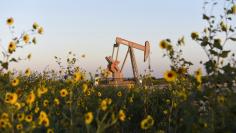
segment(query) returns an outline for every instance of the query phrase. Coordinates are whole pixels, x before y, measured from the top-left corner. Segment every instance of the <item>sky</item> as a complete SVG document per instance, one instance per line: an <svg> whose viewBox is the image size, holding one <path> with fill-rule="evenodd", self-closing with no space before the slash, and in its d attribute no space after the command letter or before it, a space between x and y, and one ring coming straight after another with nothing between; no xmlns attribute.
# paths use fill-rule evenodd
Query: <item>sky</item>
<svg viewBox="0 0 236 133"><path fill-rule="evenodd" d="M37 37L38 43L37 45L17 51L19 55L27 55L27 53L32 53L32 57L31 61L25 61L15 64L11 64L11 68L23 70L29 67L33 70L43 71L46 67L53 69L58 69L54 56L62 57L66 62L67 54L70 50L79 57L85 53L86 58L79 58L79 65L88 71L94 73L99 66L106 67L107 63L104 57L112 55L112 49L116 36L142 44L146 41L149 41L151 45L151 65L155 76L162 77L164 71L170 68L168 59L162 57L163 53L158 44L162 39L169 38L175 41L180 37L190 38L191 31L200 31L204 28L204 24L202 20L202 10L203 0L118 0L59 0L0 0L0 38L3 45L7 47L9 40L9 31L6 25L6 18L13 17L15 21L16 32L20 33L25 30L31 28L32 24L35 22L44 27L45 31L43 35ZM195 43L189 39L186 39L186 45L184 49L184 56L196 64L190 69L193 70L199 67L198 62L207 58L202 49ZM143 62L143 52L135 49L135 54L140 73L141 73L147 68L148 64ZM127 76L131 76L131 71L130 60L128 60L123 72ZM121 61L128 47L122 46L119 55Z"/></svg>

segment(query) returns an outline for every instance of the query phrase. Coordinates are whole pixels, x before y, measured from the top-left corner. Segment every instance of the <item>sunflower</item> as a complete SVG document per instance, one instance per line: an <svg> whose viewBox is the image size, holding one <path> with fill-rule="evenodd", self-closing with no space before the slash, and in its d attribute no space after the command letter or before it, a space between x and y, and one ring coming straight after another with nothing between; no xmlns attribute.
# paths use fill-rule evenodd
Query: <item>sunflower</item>
<svg viewBox="0 0 236 133"><path fill-rule="evenodd" d="M37 89L37 95L39 98L43 95L41 94L44 94L48 92L48 89L45 87L41 87Z"/></svg>
<svg viewBox="0 0 236 133"><path fill-rule="evenodd" d="M106 99L105 99L101 101L100 106L101 110L105 111L107 108L107 104L108 104Z"/></svg>
<svg viewBox="0 0 236 133"><path fill-rule="evenodd" d="M19 80L20 79L16 78L12 80L11 85L14 87L18 85L19 84Z"/></svg>
<svg viewBox="0 0 236 133"><path fill-rule="evenodd" d="M36 112L34 113L38 113L40 109L39 107L36 107L34 111Z"/></svg>
<svg viewBox="0 0 236 133"><path fill-rule="evenodd" d="M27 57L30 61L30 58L31 60L32 54L28 54Z"/></svg>
<svg viewBox="0 0 236 133"><path fill-rule="evenodd" d="M60 93L61 97L66 97L68 95L68 91L66 89L62 89L61 91L60 89Z"/></svg>
<svg viewBox="0 0 236 133"><path fill-rule="evenodd" d="M197 32L193 32L191 33L191 37L193 40L197 40L199 38L199 34Z"/></svg>
<svg viewBox="0 0 236 133"><path fill-rule="evenodd" d="M37 42L36 38L34 37L33 36L32 43L34 44L38 43Z"/></svg>
<svg viewBox="0 0 236 133"><path fill-rule="evenodd" d="M48 117L46 113L47 112L41 111L39 115L39 119L42 120Z"/></svg>
<svg viewBox="0 0 236 133"><path fill-rule="evenodd" d="M6 21L7 25L11 26L12 24L13 26L14 20L11 16L11 18L8 18Z"/></svg>
<svg viewBox="0 0 236 133"><path fill-rule="evenodd" d="M16 126L17 130L19 130L23 129L23 125L21 124L17 124Z"/></svg>
<svg viewBox="0 0 236 133"><path fill-rule="evenodd" d="M98 97L101 97L102 96L101 92L99 92L97 93Z"/></svg>
<svg viewBox="0 0 236 133"><path fill-rule="evenodd" d="M106 100L108 105L110 105L112 103L112 99L111 98L107 98L104 100Z"/></svg>
<svg viewBox="0 0 236 133"><path fill-rule="evenodd" d="M28 67L25 71L25 74L28 78L31 74L31 71Z"/></svg>
<svg viewBox="0 0 236 133"><path fill-rule="evenodd" d="M82 78L82 74L80 72L76 72L74 75L74 81L77 82L81 80Z"/></svg>
<svg viewBox="0 0 236 133"><path fill-rule="evenodd" d="M177 76L176 72L175 72L171 70L170 71L166 71L164 74L164 77L166 81L171 82L175 81L177 77Z"/></svg>
<svg viewBox="0 0 236 133"><path fill-rule="evenodd" d="M42 125L46 127L49 127L50 123L48 118L47 117L39 120L39 125Z"/></svg>
<svg viewBox="0 0 236 133"><path fill-rule="evenodd" d="M10 104L14 104L13 105L17 102L18 97L16 93L6 93L5 102Z"/></svg>
<svg viewBox="0 0 236 133"><path fill-rule="evenodd" d="M117 94L118 97L121 97L122 96L122 92L120 91L118 91Z"/></svg>
<svg viewBox="0 0 236 133"><path fill-rule="evenodd" d="M219 104L223 104L225 102L225 98L222 94L221 96L217 96L217 101Z"/></svg>
<svg viewBox="0 0 236 133"><path fill-rule="evenodd" d="M26 123L27 122L31 122L33 120L33 116L31 115L26 115L25 118Z"/></svg>
<svg viewBox="0 0 236 133"><path fill-rule="evenodd" d="M30 37L28 34L26 34L23 36L23 40L25 43L29 43Z"/></svg>
<svg viewBox="0 0 236 133"><path fill-rule="evenodd" d="M54 130L50 128L48 130L47 128L47 133L54 133Z"/></svg>
<svg viewBox="0 0 236 133"><path fill-rule="evenodd" d="M86 93L88 89L88 86L85 82L82 86L82 89L84 93Z"/></svg>
<svg viewBox="0 0 236 133"><path fill-rule="evenodd" d="M48 106L49 102L48 100L44 100L43 102L43 106L46 107Z"/></svg>
<svg viewBox="0 0 236 133"><path fill-rule="evenodd" d="M180 45L184 45L185 43L185 41L184 36L178 39L178 44Z"/></svg>
<svg viewBox="0 0 236 133"><path fill-rule="evenodd" d="M43 34L44 30L43 27L39 27L38 32L39 34Z"/></svg>
<svg viewBox="0 0 236 133"><path fill-rule="evenodd" d="M93 120L93 113L91 112L89 112L85 114L85 124L90 124Z"/></svg>
<svg viewBox="0 0 236 133"><path fill-rule="evenodd" d="M16 43L13 41L11 41L8 46L8 52L11 53L15 52L16 48Z"/></svg>
<svg viewBox="0 0 236 133"><path fill-rule="evenodd" d="M54 99L54 104L58 106L60 103L59 99L57 98Z"/></svg>
<svg viewBox="0 0 236 133"><path fill-rule="evenodd" d="M133 103L133 97L130 97L129 100L130 103Z"/></svg>
<svg viewBox="0 0 236 133"><path fill-rule="evenodd" d="M236 14L236 4L234 4L231 8L233 14Z"/></svg>
<svg viewBox="0 0 236 133"><path fill-rule="evenodd" d="M26 99L26 103L30 105L35 101L35 95L33 91L31 91L27 97Z"/></svg>
<svg viewBox="0 0 236 133"><path fill-rule="evenodd" d="M202 82L202 71L200 67L196 72L195 70L195 77L197 81L197 82L201 84Z"/></svg>
<svg viewBox="0 0 236 133"><path fill-rule="evenodd" d="M161 40L159 44L159 45L161 49L165 49L170 45L168 41L166 40Z"/></svg>
<svg viewBox="0 0 236 133"><path fill-rule="evenodd" d="M166 116L168 114L168 110L164 110L163 112Z"/></svg>
<svg viewBox="0 0 236 133"><path fill-rule="evenodd" d="M128 84L127 88L130 90L134 88L134 84Z"/></svg>
<svg viewBox="0 0 236 133"><path fill-rule="evenodd" d="M9 117L8 113L4 112L3 112L0 118L3 119L8 119Z"/></svg>
<svg viewBox="0 0 236 133"><path fill-rule="evenodd" d="M122 110L120 110L118 116L119 120L121 121L125 121L126 116L124 111Z"/></svg>
<svg viewBox="0 0 236 133"><path fill-rule="evenodd" d="M18 121L23 121L25 117L24 113L19 113L21 114L17 114Z"/></svg>
<svg viewBox="0 0 236 133"><path fill-rule="evenodd" d="M141 121L140 125L142 129L146 130L153 126L154 125L154 121L152 117L151 117L149 114L146 118Z"/></svg>
<svg viewBox="0 0 236 133"><path fill-rule="evenodd" d="M34 22L32 26L34 28L32 29L36 29L35 30L39 28L39 26L37 22Z"/></svg>
<svg viewBox="0 0 236 133"><path fill-rule="evenodd" d="M3 119L0 119L0 130L2 128L6 128L7 124L7 121Z"/></svg>
<svg viewBox="0 0 236 133"><path fill-rule="evenodd" d="M18 102L17 102L14 104L17 110L19 110L21 108L21 104Z"/></svg>

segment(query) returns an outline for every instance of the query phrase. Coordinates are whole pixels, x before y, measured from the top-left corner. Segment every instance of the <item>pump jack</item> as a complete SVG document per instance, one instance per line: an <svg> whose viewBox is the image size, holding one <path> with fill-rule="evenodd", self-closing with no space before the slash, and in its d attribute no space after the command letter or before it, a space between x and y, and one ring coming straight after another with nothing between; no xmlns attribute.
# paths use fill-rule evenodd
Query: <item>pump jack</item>
<svg viewBox="0 0 236 133"><path fill-rule="evenodd" d="M121 85L121 86L129 84L135 84L139 83L139 79L140 79L139 75L138 68L135 57L134 53L134 49L136 49L140 50L144 52L144 62L146 62L149 57L150 60L150 45L148 41L146 41L144 46L137 43L126 40L119 37L116 38L116 42L113 46L112 56L108 56L104 58L108 61L107 70L111 72L112 74L112 80L111 80L107 83L110 85ZM131 63L132 67L133 75L133 79L131 80L125 80L124 76L123 78L123 73L122 71L124 67L128 54L130 54ZM120 62L118 59L119 49L120 45L124 45L128 46L128 50L127 51L123 62L121 68L118 66ZM116 54L115 52L116 49Z"/></svg>

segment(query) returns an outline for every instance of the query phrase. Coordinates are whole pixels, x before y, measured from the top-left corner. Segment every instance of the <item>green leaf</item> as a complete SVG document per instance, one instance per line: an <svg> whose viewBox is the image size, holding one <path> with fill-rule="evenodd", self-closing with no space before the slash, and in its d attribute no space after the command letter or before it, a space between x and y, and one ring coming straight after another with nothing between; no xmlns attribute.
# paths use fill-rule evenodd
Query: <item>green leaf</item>
<svg viewBox="0 0 236 133"><path fill-rule="evenodd" d="M222 50L223 48L221 45L221 41L219 39L215 39L214 42L214 46L213 44L214 47L219 49Z"/></svg>
<svg viewBox="0 0 236 133"><path fill-rule="evenodd" d="M220 55L220 57L225 58L226 58L231 51L229 50L227 51L223 51Z"/></svg>
<svg viewBox="0 0 236 133"><path fill-rule="evenodd" d="M12 58L11 57L10 62L16 62L18 61L14 58Z"/></svg>
<svg viewBox="0 0 236 133"><path fill-rule="evenodd" d="M208 61L204 63L206 70L207 73L209 74L213 72L215 65L215 63L211 60Z"/></svg>
<svg viewBox="0 0 236 133"><path fill-rule="evenodd" d="M236 41L236 38L230 37L229 39L233 41Z"/></svg>
<svg viewBox="0 0 236 133"><path fill-rule="evenodd" d="M8 69L8 62L4 62L6 63L2 63L2 65L1 65L4 69Z"/></svg>
<svg viewBox="0 0 236 133"><path fill-rule="evenodd" d="M218 55L218 53L214 50L211 49L209 50L212 55Z"/></svg>
<svg viewBox="0 0 236 133"><path fill-rule="evenodd" d="M205 14L203 14L203 19L207 20L211 19Z"/></svg>

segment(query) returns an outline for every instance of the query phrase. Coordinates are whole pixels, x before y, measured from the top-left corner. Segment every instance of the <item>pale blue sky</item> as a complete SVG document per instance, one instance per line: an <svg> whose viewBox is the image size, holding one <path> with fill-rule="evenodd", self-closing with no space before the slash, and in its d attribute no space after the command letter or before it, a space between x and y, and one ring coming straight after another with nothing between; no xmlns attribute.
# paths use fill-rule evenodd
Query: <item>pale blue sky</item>
<svg viewBox="0 0 236 133"><path fill-rule="evenodd" d="M110 55L112 51L112 47L117 36L143 44L146 40L150 41L152 54L151 61L156 76L160 77L165 70L168 69L168 60L162 57L162 52L159 48L158 44L161 39L168 38L175 40L184 35L189 39L191 31L200 31L205 26L201 19L203 0L130 0L82 0L0 0L0 36L3 44L8 42L7 38L8 32L5 22L8 17L14 17L17 31L21 31L31 26L33 22L37 22L45 28L45 35L38 37L38 45L19 51L20 54L31 51L33 59L29 62L23 62L19 64L13 64L13 68L22 69L29 67L35 70L43 70L48 64L52 68L57 68L53 58L55 55L60 56L66 59L66 54L70 50L79 55L86 54L86 58L81 60L80 64L89 71L94 72L97 67L101 66L106 67L107 63L104 57ZM185 49L185 57L196 63L205 58L203 52L198 45L187 39L187 45ZM142 72L147 65L142 62L143 58L143 53L137 50L136 55L140 72ZM131 74L130 67L127 63L126 70L126 75ZM126 47L123 46L121 54L125 53ZM198 65L192 68L195 69Z"/></svg>

